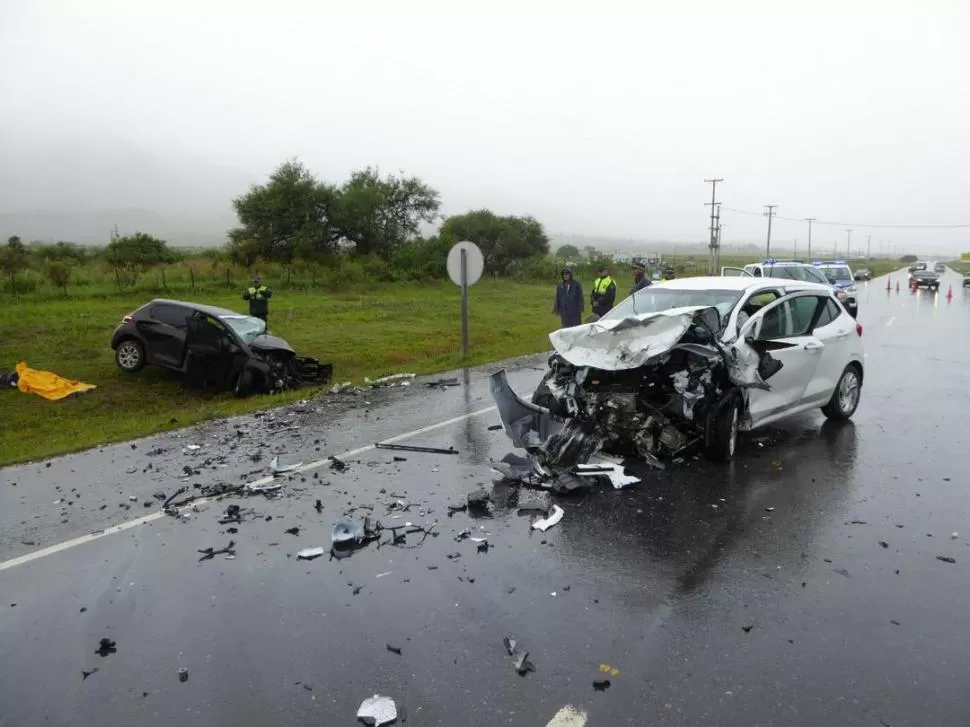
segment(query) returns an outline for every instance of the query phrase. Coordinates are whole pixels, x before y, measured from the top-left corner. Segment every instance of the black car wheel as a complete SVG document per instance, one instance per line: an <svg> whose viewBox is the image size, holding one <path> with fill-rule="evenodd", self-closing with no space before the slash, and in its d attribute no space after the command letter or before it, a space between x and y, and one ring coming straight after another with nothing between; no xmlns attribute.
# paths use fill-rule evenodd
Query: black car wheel
<svg viewBox="0 0 970 727"><path fill-rule="evenodd" d="M741 415L738 397L733 397L712 414L706 446L706 454L709 459L716 462L727 462L733 459L736 449Z"/></svg>
<svg viewBox="0 0 970 727"><path fill-rule="evenodd" d="M120 343L116 351L115 357L117 366L122 370L126 372L136 372L143 368L145 364L145 358L144 349L141 343L134 339L126 339Z"/></svg>
<svg viewBox="0 0 970 727"><path fill-rule="evenodd" d="M244 369L238 373L233 382L233 395L240 398L247 396L251 392L253 379L253 374L249 371Z"/></svg>
<svg viewBox="0 0 970 727"><path fill-rule="evenodd" d="M855 412L859 403L861 392L861 377L859 368L854 364L850 364L843 372L830 400L822 409L823 414L830 419L839 420L848 420Z"/></svg>

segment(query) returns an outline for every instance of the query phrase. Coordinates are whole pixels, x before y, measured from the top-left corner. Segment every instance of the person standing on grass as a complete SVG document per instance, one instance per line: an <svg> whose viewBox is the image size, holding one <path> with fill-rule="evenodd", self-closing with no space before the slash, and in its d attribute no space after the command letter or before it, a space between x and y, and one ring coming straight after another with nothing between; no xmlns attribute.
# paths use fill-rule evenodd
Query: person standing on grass
<svg viewBox="0 0 970 727"><path fill-rule="evenodd" d="M615 302L616 290L616 286L615 282L610 275L607 266L601 265L597 270L598 275L593 284L593 289L591 297L591 307L592 311L597 317L601 317L611 310Z"/></svg>
<svg viewBox="0 0 970 727"><path fill-rule="evenodd" d="M645 267L642 262L638 262L633 265L634 284L631 290L631 295L652 284L645 274Z"/></svg>
<svg viewBox="0 0 970 727"><path fill-rule="evenodd" d="M584 297L580 283L573 279L571 268L565 267L561 272L562 281L557 286L554 307L552 312L559 315L562 327L578 326L581 322L581 315L584 309Z"/></svg>
<svg viewBox="0 0 970 727"><path fill-rule="evenodd" d="M250 316L257 317L268 323L268 300L272 295L272 291L267 287L262 284L261 277L257 275L253 279L253 286L247 289L242 295L243 299L249 302L249 312Z"/></svg>

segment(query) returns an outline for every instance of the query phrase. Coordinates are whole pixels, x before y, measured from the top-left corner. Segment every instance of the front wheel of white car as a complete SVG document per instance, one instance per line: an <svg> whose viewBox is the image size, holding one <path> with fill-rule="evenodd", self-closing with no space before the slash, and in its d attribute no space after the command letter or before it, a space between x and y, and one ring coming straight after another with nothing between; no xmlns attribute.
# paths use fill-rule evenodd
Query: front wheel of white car
<svg viewBox="0 0 970 727"><path fill-rule="evenodd" d="M740 409L737 397L732 397L732 399L714 413L710 422L706 447L706 454L709 459L716 462L727 462L733 459L736 450L740 423Z"/></svg>
<svg viewBox="0 0 970 727"><path fill-rule="evenodd" d="M837 420L848 420L855 412L859 404L862 382L859 368L851 363L843 372L830 400L822 409L823 414L830 419Z"/></svg>

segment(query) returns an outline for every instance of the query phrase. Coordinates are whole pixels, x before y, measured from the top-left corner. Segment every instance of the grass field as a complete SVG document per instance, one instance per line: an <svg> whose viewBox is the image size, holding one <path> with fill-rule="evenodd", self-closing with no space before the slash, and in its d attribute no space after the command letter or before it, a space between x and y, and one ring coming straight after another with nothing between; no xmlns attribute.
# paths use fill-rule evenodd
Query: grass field
<svg viewBox="0 0 970 727"><path fill-rule="evenodd" d="M205 396L183 390L179 376L151 367L133 375L118 371L108 344L112 330L124 315L147 300L142 294L136 298L73 299L0 305L0 328L3 332L0 370L11 370L18 360L26 360L29 366L98 385L92 392L55 403L14 391L0 391L0 465L29 460L190 425L201 420L251 410L306 397L311 390L237 400L228 394ZM386 285L369 294L333 294L279 291L271 303L270 329L290 342L299 353L334 363L336 381L354 380L397 372L431 373L461 366L459 289L450 283ZM549 285L531 285L500 281L484 281L470 289L470 365L549 349L547 333L558 327L558 318L550 314L553 293ZM195 296L195 300L245 311L238 292Z"/></svg>
<svg viewBox="0 0 970 727"><path fill-rule="evenodd" d="M66 298L61 291L0 300L0 371L12 369L18 362L98 385L96 391L57 403L12 391L0 391L0 465L26 461L186 426L211 418L259 409L312 395L311 390L237 400L227 394L205 396L183 390L179 375L149 367L136 374L124 374L116 368L108 341L123 315L156 296L179 297L245 311L239 287L229 288L214 281L191 288L189 278L171 271L166 279L167 292L150 286L149 281L161 279L159 273L146 274L145 287L119 293L110 279L95 279ZM335 364L335 381L355 381L395 372L431 373L461 367L458 289L450 283L378 283L361 292L326 292L307 288L306 281L293 279L287 288L285 280L267 280L275 289L270 316L271 331L287 339L299 353ZM547 334L558 326L558 319L550 314L555 276L551 273L548 282L518 283L507 280L483 280L470 291L471 354L465 363L478 364L549 349ZM613 267L621 298L631 282L629 271L619 264ZM900 263L875 260L870 266L877 275L900 268ZM736 267L752 260L724 258L721 264ZM578 277L588 288L592 271L579 269ZM696 256L697 268L706 268L706 260Z"/></svg>

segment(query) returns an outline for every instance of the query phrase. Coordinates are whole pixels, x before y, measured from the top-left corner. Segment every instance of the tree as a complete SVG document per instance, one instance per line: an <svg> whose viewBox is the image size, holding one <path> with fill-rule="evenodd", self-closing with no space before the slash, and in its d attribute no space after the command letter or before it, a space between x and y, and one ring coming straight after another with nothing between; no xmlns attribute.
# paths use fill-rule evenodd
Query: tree
<svg viewBox="0 0 970 727"><path fill-rule="evenodd" d="M137 274L156 264L171 262L174 258L165 241L146 233L136 232L132 235L120 236L116 230L112 232L111 240L105 249L104 258L116 272L120 286L123 281L133 286L137 279ZM125 274L123 280L121 275L122 270Z"/></svg>
<svg viewBox="0 0 970 727"><path fill-rule="evenodd" d="M916 255L908 254L900 257L899 260L902 263L913 263L917 262L918 258Z"/></svg>
<svg viewBox="0 0 970 727"><path fill-rule="evenodd" d="M62 289L66 297L67 294L67 286L70 281L71 273L71 266L68 258L63 260L55 260L48 265L47 272L48 278L53 285Z"/></svg>
<svg viewBox="0 0 970 727"><path fill-rule="evenodd" d="M475 242L482 250L486 269L489 273L501 275L507 274L514 263L537 255L549 254L548 239L541 224L532 217L497 216L489 210L483 209L447 218L441 226L440 236L452 243L463 240Z"/></svg>
<svg viewBox="0 0 970 727"><path fill-rule="evenodd" d="M580 254L579 250L576 246L569 244L560 246L556 252L556 257L561 259L568 260L578 258Z"/></svg>
<svg viewBox="0 0 970 727"><path fill-rule="evenodd" d="M10 288L12 292L16 293L16 275L27 268L28 259L26 249L19 237L11 235L6 246L0 250L0 269L10 277Z"/></svg>
<svg viewBox="0 0 970 727"><path fill-rule="evenodd" d="M284 163L271 175L268 184L252 186L247 193L232 200L241 226L229 232L229 248L234 259L248 262L255 256L288 262L312 252L322 252L335 249L342 234L332 222L340 193L335 187L318 181L299 161L294 159Z"/></svg>
<svg viewBox="0 0 970 727"><path fill-rule="evenodd" d="M387 257L398 247L417 238L421 222L432 223L437 219L440 206L439 193L416 177L399 177L391 175L381 179L378 169L368 167L361 171L354 172L340 190L337 223L344 237L355 244L355 252L359 254L378 254Z"/></svg>

